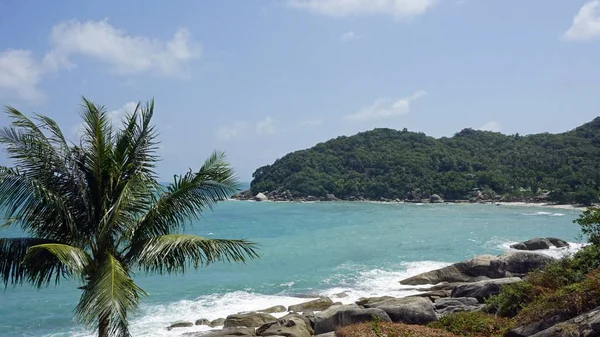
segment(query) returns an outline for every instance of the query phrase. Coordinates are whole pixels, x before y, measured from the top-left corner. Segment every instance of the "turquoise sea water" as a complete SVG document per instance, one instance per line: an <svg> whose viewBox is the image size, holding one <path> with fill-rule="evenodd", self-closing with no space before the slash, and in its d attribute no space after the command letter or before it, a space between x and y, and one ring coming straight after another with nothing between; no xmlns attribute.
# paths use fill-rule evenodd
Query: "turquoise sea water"
<svg viewBox="0 0 600 337"><path fill-rule="evenodd" d="M131 317L131 329L134 336L178 336L185 332L205 329L201 327L167 330L166 326L177 320L213 319L242 311L255 310L279 304L288 305L305 301L307 296L330 295L336 301L351 302L363 296L387 295L401 296L413 293L397 283L400 279L483 253L499 254L507 250L510 243L538 236L555 236L577 243L579 228L571 222L581 211L534 207L458 204L438 204L318 203L260 203L230 200L221 204L187 232L214 238L244 238L259 242L261 259L242 265L217 264L179 276L158 276L136 275L136 281L151 295L142 301L140 310ZM93 336L79 327L73 319L73 310L79 298L76 282L66 281L57 286L36 290L26 286L7 289L0 293L0 336ZM17 235L16 230L2 230L0 236ZM557 256L566 253L562 250L551 250L544 253ZM349 296L337 299L334 295L344 292Z"/></svg>

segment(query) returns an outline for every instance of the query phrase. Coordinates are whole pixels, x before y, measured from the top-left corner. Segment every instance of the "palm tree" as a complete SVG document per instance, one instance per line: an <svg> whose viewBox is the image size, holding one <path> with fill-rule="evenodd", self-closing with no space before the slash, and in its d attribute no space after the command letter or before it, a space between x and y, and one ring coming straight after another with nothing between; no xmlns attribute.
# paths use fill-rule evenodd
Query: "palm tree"
<svg viewBox="0 0 600 337"><path fill-rule="evenodd" d="M218 202L224 200L237 190L237 182L232 170L221 154L213 153L198 170L179 175L166 187L158 184L154 168L158 160L155 128L151 124L155 102L138 104L134 112L124 118L120 129L113 128L111 119L104 108L83 98L81 116L83 120L79 145L68 142L55 121L40 114L30 118L10 106L5 108L12 125L0 129L0 140L15 167L0 167L0 208L4 208L7 221L2 226L18 226L31 237L15 238L0 238L0 276L6 286L27 282L39 287L71 277L80 279L82 294L74 313L81 323L98 330L100 337L128 336L128 314L137 307L141 296L147 294L132 280L132 272L139 270L149 273L182 273L189 267L197 268L218 261L241 262L258 257L255 244L245 240L210 239L178 232Z"/></svg>

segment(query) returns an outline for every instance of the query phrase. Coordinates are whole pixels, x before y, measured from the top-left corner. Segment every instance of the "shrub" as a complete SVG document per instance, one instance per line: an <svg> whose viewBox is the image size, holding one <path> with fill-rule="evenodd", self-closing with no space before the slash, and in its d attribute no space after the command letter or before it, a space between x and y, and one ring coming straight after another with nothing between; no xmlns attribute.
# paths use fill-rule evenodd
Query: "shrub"
<svg viewBox="0 0 600 337"><path fill-rule="evenodd" d="M518 314L518 312L535 298L534 286L528 282L518 282L511 284L505 285L500 293L497 295L489 297L486 301L486 311L497 314L504 317L513 317Z"/></svg>
<svg viewBox="0 0 600 337"><path fill-rule="evenodd" d="M335 333L336 337L380 337L384 336L391 337L459 337L456 335L446 331L422 326L383 322L369 322L349 326L339 329Z"/></svg>
<svg viewBox="0 0 600 337"><path fill-rule="evenodd" d="M467 337L500 337L512 327L512 320L510 319L488 314L481 312L458 312L442 316L438 322L433 322L428 325L429 327L442 329L457 335Z"/></svg>
<svg viewBox="0 0 600 337"><path fill-rule="evenodd" d="M580 225L582 232L587 238L590 243L600 245L600 208L596 207L590 207L583 212L578 219L574 220L574 222Z"/></svg>

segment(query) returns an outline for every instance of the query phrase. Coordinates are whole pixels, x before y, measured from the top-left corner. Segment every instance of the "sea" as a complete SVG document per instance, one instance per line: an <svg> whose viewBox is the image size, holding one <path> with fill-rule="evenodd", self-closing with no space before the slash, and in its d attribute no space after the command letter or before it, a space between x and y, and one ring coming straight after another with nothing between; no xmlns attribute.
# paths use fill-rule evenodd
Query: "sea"
<svg viewBox="0 0 600 337"><path fill-rule="evenodd" d="M212 320L235 313L262 309L276 305L288 306L322 296L330 296L335 302L350 303L362 297L377 296L407 296L416 292L413 286L401 286L399 280L482 254L500 254L510 250L510 244L535 237L554 236L571 242L571 248L546 250L541 253L557 257L573 253L582 246L579 227L572 222L580 215L581 210L487 204L423 204L348 202L271 202L225 201L187 228L186 232L209 238L247 239L260 244L260 258L243 264L215 264L196 270L189 270L183 275L150 275L135 273L135 281L150 295L141 299L140 308L129 317L132 336L178 336L186 332L210 330L206 325L166 330L167 326L177 321L195 321L201 318ZM73 280L65 280L59 284L38 290L28 286L9 287L0 292L0 336L19 336L74 337L95 336L74 320L74 310L80 295L79 284ZM0 237L19 235L17 228L0 230Z"/></svg>

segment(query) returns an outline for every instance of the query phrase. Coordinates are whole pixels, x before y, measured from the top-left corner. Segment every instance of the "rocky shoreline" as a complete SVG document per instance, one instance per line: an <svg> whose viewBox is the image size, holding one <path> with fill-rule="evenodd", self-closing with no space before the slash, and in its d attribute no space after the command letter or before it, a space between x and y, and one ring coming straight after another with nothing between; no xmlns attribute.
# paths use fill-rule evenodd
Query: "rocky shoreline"
<svg viewBox="0 0 600 337"><path fill-rule="evenodd" d="M183 333L181 337L252 337L263 336L310 337L314 336L333 337L336 330L343 327L372 320L376 316L381 322L388 322L423 325L436 321L444 315L456 312L485 310L485 299L500 292L503 285L519 282L532 270L543 268L556 259L533 251L541 249L569 247L568 242L555 238L535 238L510 246L517 250L498 255L482 255L438 269L416 275L398 282L402 285L413 285L418 294L400 298L387 296L364 298L350 304L335 303L331 298L323 297L287 307L280 305L255 311L232 314L224 318L211 321L202 318L194 322L176 322L169 326L169 330L197 325L203 325L220 328L215 330ZM562 336L555 333L560 319L553 322L540 322L532 325L516 327L509 332L508 336L514 337L537 336ZM579 320L573 319L570 324L584 324L596 333L600 334L600 314L600 310L584 314ZM274 315L284 315L279 318Z"/></svg>

